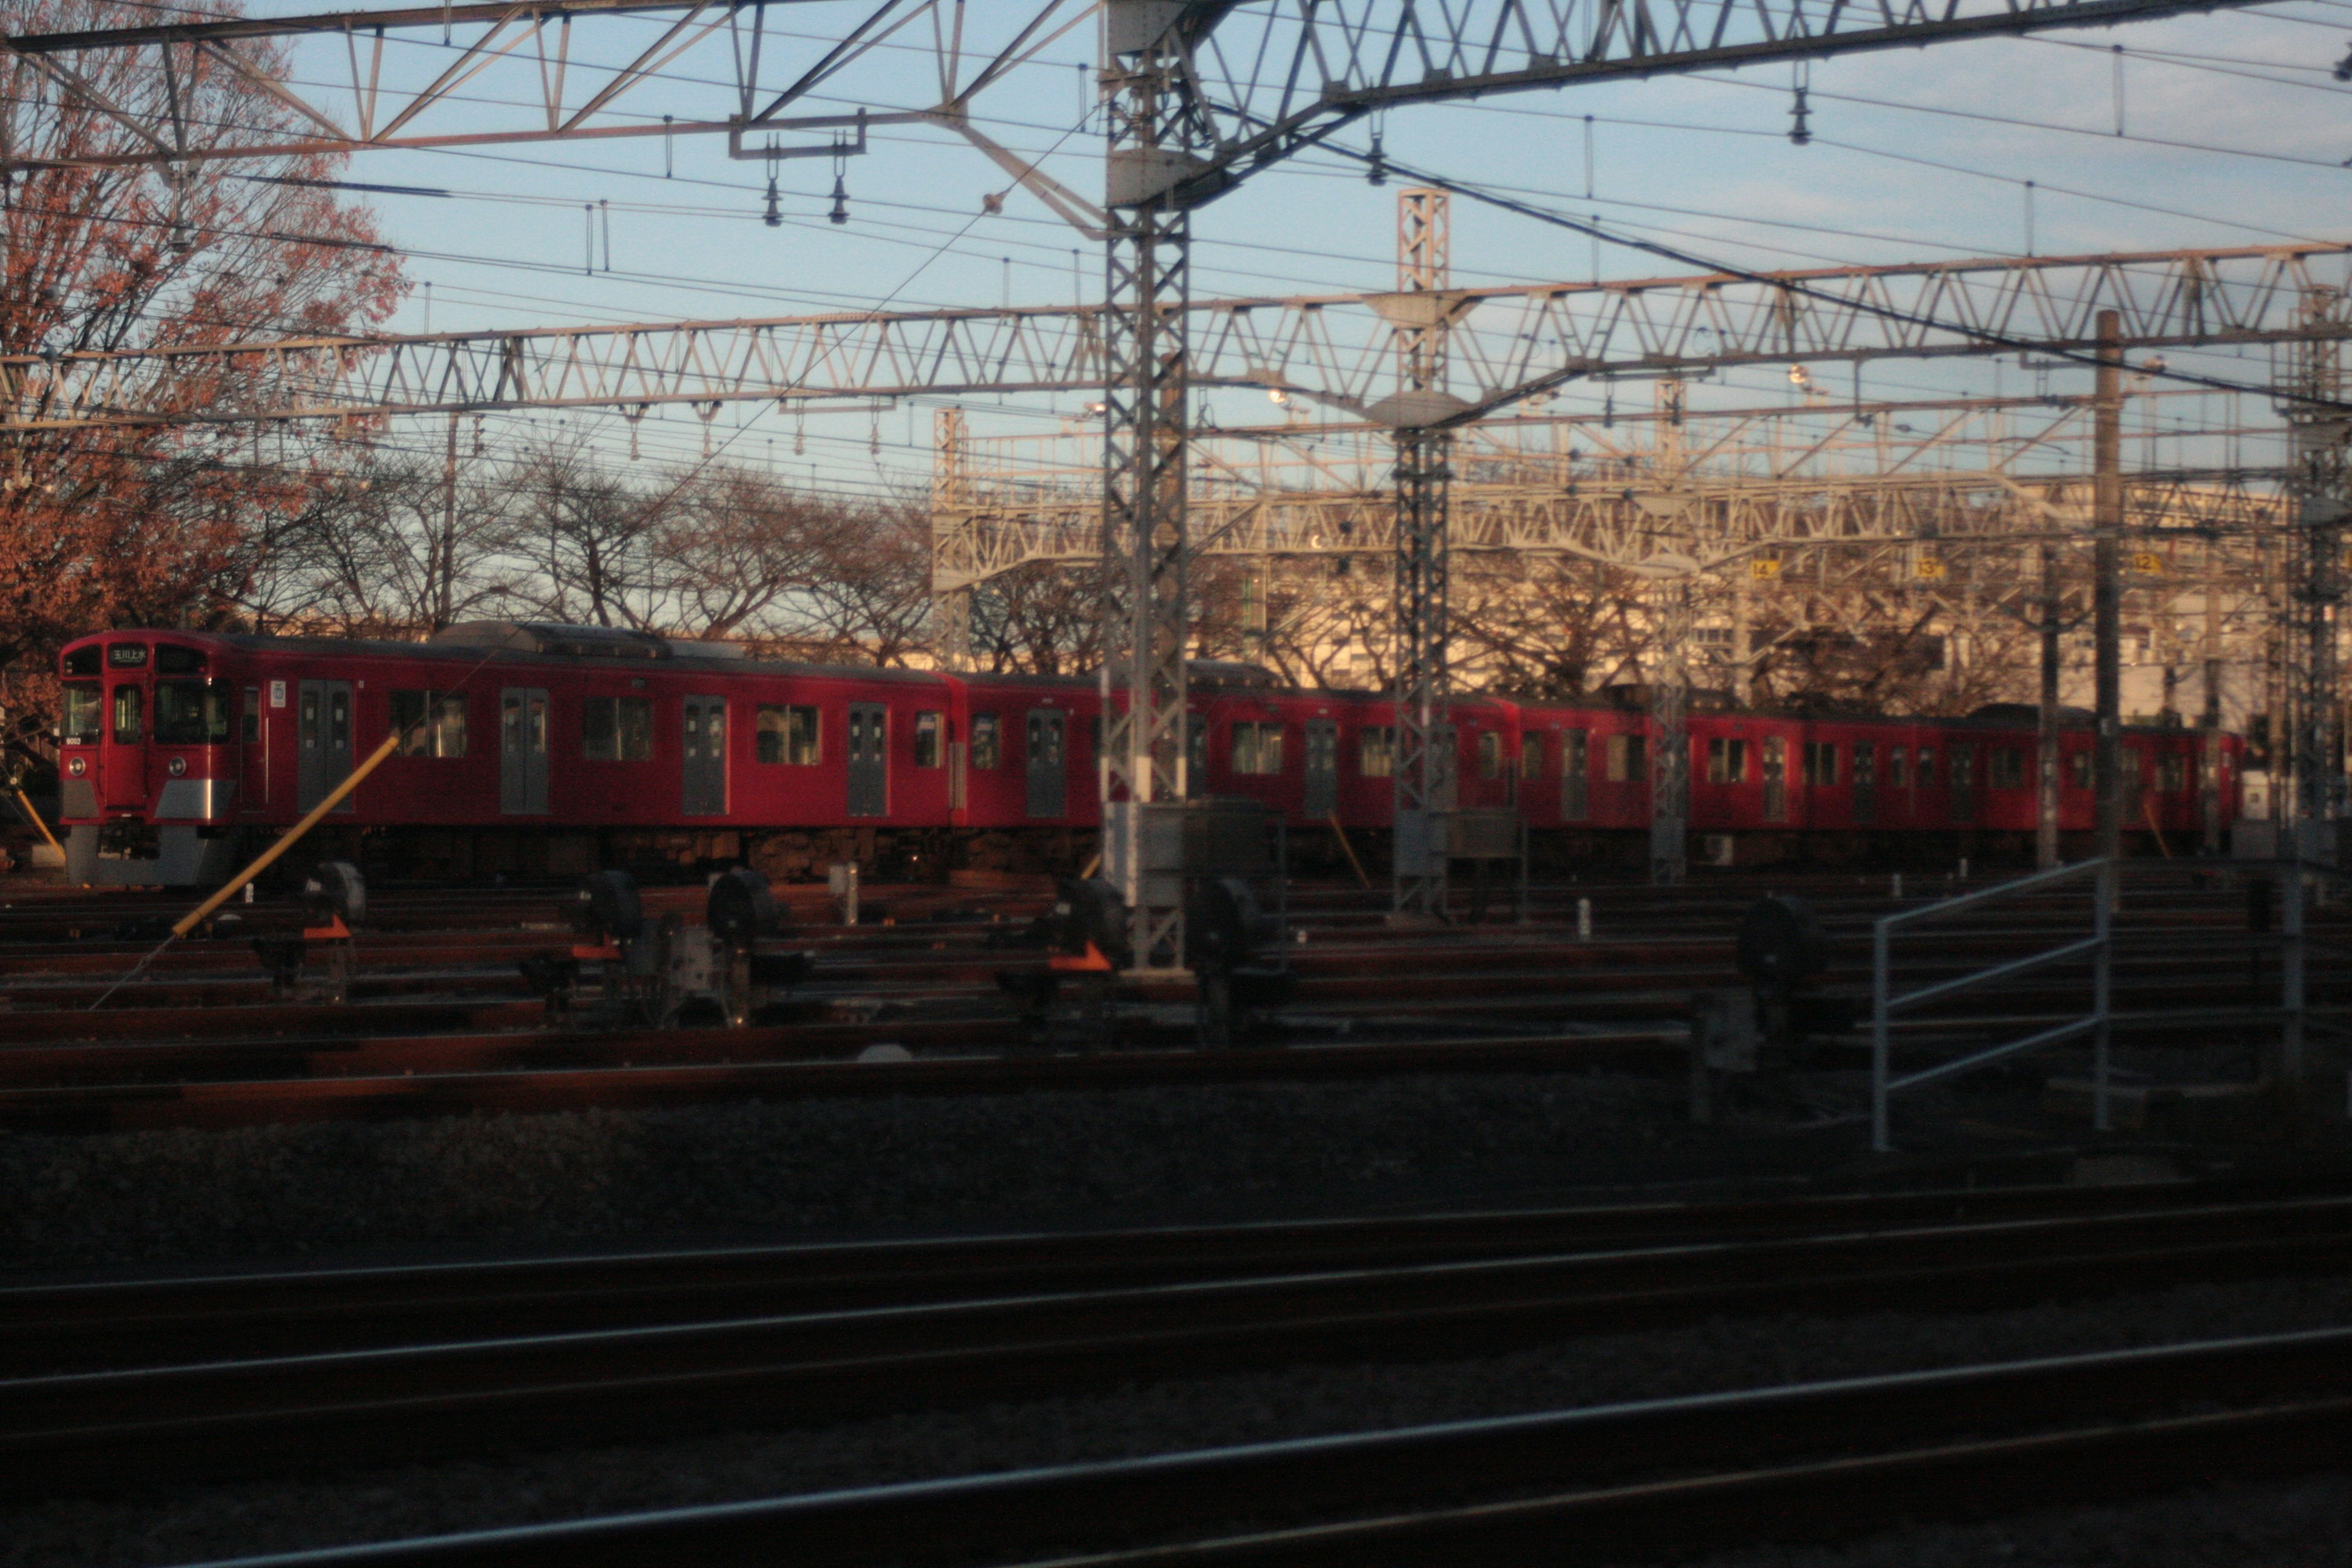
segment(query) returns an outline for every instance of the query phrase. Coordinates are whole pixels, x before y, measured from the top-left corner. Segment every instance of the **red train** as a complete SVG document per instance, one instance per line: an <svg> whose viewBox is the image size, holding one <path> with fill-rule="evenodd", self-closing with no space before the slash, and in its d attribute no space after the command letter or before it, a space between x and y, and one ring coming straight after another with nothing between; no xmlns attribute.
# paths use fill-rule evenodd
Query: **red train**
<svg viewBox="0 0 2352 1568"><path fill-rule="evenodd" d="M615 629L484 621L454 626L422 643L116 629L79 639L62 651L61 819L70 830L68 876L82 881L186 885L226 878L253 844L299 820L396 727L410 737L322 826L320 847L415 876L570 875L606 862L748 860L778 878L811 874L833 859L893 860L916 870L957 864L1072 867L1091 851L1101 698L1091 679L951 674L752 661L732 648ZM2032 715L2012 710L1964 720L1805 719L1727 711L1691 718L1690 823L1714 858L1766 860L1809 853L1886 855L1937 845L2015 849L2033 829ZM1345 828L1384 831L1391 810L1390 704L1376 695L1286 689L1262 670L1210 664L1193 686L1192 768L1199 793L1250 797L1282 808L1304 848ZM1632 859L1644 840L1650 798L1647 713L1604 702L1529 703L1472 696L1454 703L1459 807L1516 807L1546 860ZM2201 830L2195 732L2137 728L2126 736L2128 826L2190 845ZM2063 826L2091 829L2090 729L2070 724L2063 738ZM2219 785L2225 823L2236 816L2242 746L2227 737Z"/></svg>

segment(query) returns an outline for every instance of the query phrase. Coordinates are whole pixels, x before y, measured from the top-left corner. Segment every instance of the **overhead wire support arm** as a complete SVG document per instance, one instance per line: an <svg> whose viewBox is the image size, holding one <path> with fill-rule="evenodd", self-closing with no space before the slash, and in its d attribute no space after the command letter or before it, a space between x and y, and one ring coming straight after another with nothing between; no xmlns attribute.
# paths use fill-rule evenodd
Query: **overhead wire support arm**
<svg viewBox="0 0 2352 1568"><path fill-rule="evenodd" d="M308 337L0 357L0 386L12 394L7 423L21 430L480 412L499 407L632 405L732 399L864 398L931 394L1097 392L1104 384L1102 307L1071 306L811 314L490 331ZM2302 305L2317 289L2352 296L2352 247L2300 245L2031 258L1987 258L1893 265L1450 289L1449 375L1475 419L1562 382L1626 372L1659 374L1750 364L1827 363L1984 354L1983 322L2008 322L2000 349L2095 353L2097 311L2118 309L2126 350L2296 342L2315 331ZM1360 418L1396 389L1399 363L1384 292L1187 300L1185 343L1190 384L1277 390ZM274 367L226 396L193 406L177 395L184 373L237 358ZM2173 365L2158 380L2195 386Z"/></svg>

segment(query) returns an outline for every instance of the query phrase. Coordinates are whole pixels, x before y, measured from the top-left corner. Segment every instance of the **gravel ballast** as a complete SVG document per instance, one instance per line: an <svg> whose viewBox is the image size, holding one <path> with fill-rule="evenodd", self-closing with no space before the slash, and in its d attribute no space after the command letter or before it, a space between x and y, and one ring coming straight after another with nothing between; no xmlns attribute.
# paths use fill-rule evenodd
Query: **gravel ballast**
<svg viewBox="0 0 2352 1568"><path fill-rule="evenodd" d="M372 1250L575 1245L664 1237L887 1234L1018 1225L1135 1225L1175 1220L1275 1217L1519 1194L1810 1173L1853 1161L1862 1142L1856 1128L1692 1128L1679 1082L1595 1072L784 1102L404 1121L64 1136L0 1135L0 1268L363 1256Z"/></svg>
<svg viewBox="0 0 2352 1568"><path fill-rule="evenodd" d="M2352 1278L2209 1286L1969 1316L1784 1317L1608 1336L1475 1360L1402 1365L1313 1367L1180 1383L1148 1382L1097 1395L891 1416L812 1429L407 1468L321 1482L211 1488L116 1503L58 1502L0 1516L0 1564L152 1564L625 1511L1657 1396L2352 1322ZM2335 1563L2293 1521L2343 1517L2341 1483L2299 1483L2282 1489L2238 1489L2122 1510L2068 1510L2014 1524L1931 1532L1944 1556L1911 1557L1885 1541L1824 1553L1741 1553L1724 1568L1805 1563ZM2107 1556L2069 1555L2101 1530L2116 1549Z"/></svg>

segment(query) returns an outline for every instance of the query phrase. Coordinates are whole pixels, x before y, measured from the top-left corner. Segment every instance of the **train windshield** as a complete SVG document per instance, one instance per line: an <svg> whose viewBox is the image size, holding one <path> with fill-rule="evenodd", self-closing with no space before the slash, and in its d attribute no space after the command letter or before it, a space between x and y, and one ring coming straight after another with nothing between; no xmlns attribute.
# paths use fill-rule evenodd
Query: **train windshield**
<svg viewBox="0 0 2352 1568"><path fill-rule="evenodd" d="M101 689L97 682L69 681L63 684L63 737L68 743L97 744L100 742L103 724L103 702Z"/></svg>
<svg viewBox="0 0 2352 1568"><path fill-rule="evenodd" d="M154 690L153 738L166 744L220 744L230 740L233 691L229 683L223 680L161 680Z"/></svg>

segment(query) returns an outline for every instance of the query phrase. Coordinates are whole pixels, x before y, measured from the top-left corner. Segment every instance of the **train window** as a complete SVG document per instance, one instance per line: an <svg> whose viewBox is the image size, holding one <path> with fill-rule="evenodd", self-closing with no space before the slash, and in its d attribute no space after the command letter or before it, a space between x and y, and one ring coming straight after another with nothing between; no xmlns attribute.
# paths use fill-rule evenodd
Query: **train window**
<svg viewBox="0 0 2352 1568"><path fill-rule="evenodd" d="M111 668L144 668L149 661L150 647L144 644L118 643L109 647L107 662Z"/></svg>
<svg viewBox="0 0 2352 1568"><path fill-rule="evenodd" d="M1716 784L1738 784L1744 781L1747 742L1740 739L1717 737L1707 742L1707 782Z"/></svg>
<svg viewBox="0 0 2352 1568"><path fill-rule="evenodd" d="M1204 795L1208 793L1210 721L1196 710L1188 710L1185 726L1187 754L1187 795Z"/></svg>
<svg viewBox="0 0 2352 1568"><path fill-rule="evenodd" d="M1394 749L1394 729L1387 726L1367 726L1360 731L1359 757L1360 776L1368 778L1384 778L1393 776Z"/></svg>
<svg viewBox="0 0 2352 1568"><path fill-rule="evenodd" d="M1995 788L2021 788L2024 784L2023 753L2021 749L2012 747L1996 747L1990 752L1989 761L1989 784Z"/></svg>
<svg viewBox="0 0 2352 1568"><path fill-rule="evenodd" d="M114 687L112 737L115 744L138 744L142 739L142 701L141 690L137 686L125 684Z"/></svg>
<svg viewBox="0 0 2352 1568"><path fill-rule="evenodd" d="M1874 743L1856 742L1852 750L1852 778L1855 787L1863 789L1874 787L1876 781L1876 749Z"/></svg>
<svg viewBox="0 0 2352 1568"><path fill-rule="evenodd" d="M1803 742L1801 762L1802 783L1809 786L1833 786L1838 781L1837 750L1833 742Z"/></svg>
<svg viewBox="0 0 2352 1568"><path fill-rule="evenodd" d="M467 704L465 693L394 689L391 695L391 727L403 736L397 754L437 758L464 758L467 750Z"/></svg>
<svg viewBox="0 0 2352 1568"><path fill-rule="evenodd" d="M168 744L220 744L230 740L232 688L226 681L174 679L159 682L154 694L153 735L157 742Z"/></svg>
<svg viewBox="0 0 2352 1568"><path fill-rule="evenodd" d="M1504 738L1498 731L1484 731L1477 734L1477 765L1480 778L1486 780L1498 779L1503 775Z"/></svg>
<svg viewBox="0 0 2352 1568"><path fill-rule="evenodd" d="M1618 783L1639 782L1646 776L1646 736L1635 734L1617 734L1608 737L1606 748L1606 775L1609 781Z"/></svg>
<svg viewBox="0 0 2352 1568"><path fill-rule="evenodd" d="M161 645L154 651L154 667L158 674L181 675L202 673L205 667L205 656L197 649L170 645Z"/></svg>
<svg viewBox="0 0 2352 1568"><path fill-rule="evenodd" d="M1910 783L1908 749L1901 744L1888 747L1887 757L1887 783L1893 787L1905 787Z"/></svg>
<svg viewBox="0 0 2352 1568"><path fill-rule="evenodd" d="M757 761L811 766L821 761L819 710L812 705L762 705L758 708L755 729Z"/></svg>
<svg viewBox="0 0 2352 1568"><path fill-rule="evenodd" d="M1581 729L1564 731L1561 738L1562 776L1561 815L1566 820L1580 820L1589 816L1589 731Z"/></svg>
<svg viewBox="0 0 2352 1568"><path fill-rule="evenodd" d="M2126 747L2121 749L2121 790L2126 798L2136 797L2143 789L2143 754L2137 749Z"/></svg>
<svg viewBox="0 0 2352 1568"><path fill-rule="evenodd" d="M941 714L937 711L919 711L915 717L914 745L914 765L924 768L935 768L941 765Z"/></svg>
<svg viewBox="0 0 2352 1568"><path fill-rule="evenodd" d="M1233 730L1232 771L1237 774L1266 775L1278 774L1282 772L1283 728L1279 722L1255 722L1235 721Z"/></svg>
<svg viewBox="0 0 2352 1568"><path fill-rule="evenodd" d="M1521 776L1524 781L1531 782L1540 777L1543 770L1542 760L1545 749L1543 734L1538 732L1525 735L1522 742L1521 763Z"/></svg>
<svg viewBox="0 0 2352 1568"><path fill-rule="evenodd" d="M650 760L653 755L653 718L651 699L633 697L589 697L583 703L583 756L590 760Z"/></svg>
<svg viewBox="0 0 2352 1568"><path fill-rule="evenodd" d="M95 682L68 682L63 687L62 738L68 743L97 744L101 739L103 705L100 687Z"/></svg>
<svg viewBox="0 0 2352 1568"><path fill-rule="evenodd" d="M1932 787L1935 781L1935 754L1932 747L1917 748L1915 781L1918 787Z"/></svg>
<svg viewBox="0 0 2352 1568"><path fill-rule="evenodd" d="M258 743L261 736L261 720L260 689L257 686L248 686L243 689L242 716L242 741L248 744Z"/></svg>
<svg viewBox="0 0 2352 1568"><path fill-rule="evenodd" d="M68 677L99 675L101 668L101 649L95 644L70 651L63 658L63 674Z"/></svg>
<svg viewBox="0 0 2352 1568"><path fill-rule="evenodd" d="M2092 752L2086 749L2070 752L2066 758L2068 779L2072 788L2085 790L2092 788L2094 763Z"/></svg>
<svg viewBox="0 0 2352 1568"><path fill-rule="evenodd" d="M2175 752L2162 755L2158 759L2158 789L2166 793L2182 793L2188 786L2188 760L2184 755Z"/></svg>
<svg viewBox="0 0 2352 1568"><path fill-rule="evenodd" d="M1001 765L1000 721L996 713L976 713L971 716L971 768L992 770Z"/></svg>

